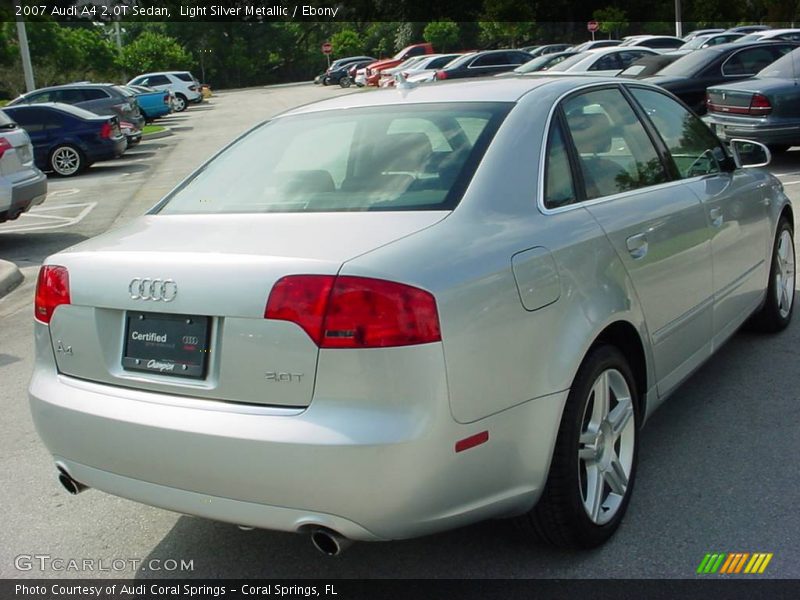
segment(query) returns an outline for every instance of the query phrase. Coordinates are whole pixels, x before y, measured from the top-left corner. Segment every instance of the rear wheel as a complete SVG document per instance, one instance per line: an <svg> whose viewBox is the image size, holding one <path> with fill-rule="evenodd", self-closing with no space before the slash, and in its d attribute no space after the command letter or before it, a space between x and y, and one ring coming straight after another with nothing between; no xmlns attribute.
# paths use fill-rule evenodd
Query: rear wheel
<svg viewBox="0 0 800 600"><path fill-rule="evenodd" d="M352 85L352 80L349 76L345 76L340 79L339 83L340 87L344 88L348 88Z"/></svg>
<svg viewBox="0 0 800 600"><path fill-rule="evenodd" d="M610 538L619 526L628 505L634 482L638 451L638 432L641 420L635 379L625 357L614 346L602 345L591 351L578 371L565 407L545 488L537 505L527 514L519 518L520 525L544 541L560 547L587 548L598 546Z"/></svg>
<svg viewBox="0 0 800 600"><path fill-rule="evenodd" d="M793 239L793 230L788 219L784 217L779 221L775 240L773 246L772 261L766 298L763 306L750 320L751 329L764 332L776 332L785 328L790 322L793 310L795 291L795 251Z"/></svg>
<svg viewBox="0 0 800 600"><path fill-rule="evenodd" d="M56 174L66 177L75 175L85 168L86 162L80 150L73 146L66 144L57 147L50 153L49 164L51 168Z"/></svg>
<svg viewBox="0 0 800 600"><path fill-rule="evenodd" d="M176 112L182 112L186 109L187 105L187 101L186 97L181 94L177 94L173 101L173 107Z"/></svg>

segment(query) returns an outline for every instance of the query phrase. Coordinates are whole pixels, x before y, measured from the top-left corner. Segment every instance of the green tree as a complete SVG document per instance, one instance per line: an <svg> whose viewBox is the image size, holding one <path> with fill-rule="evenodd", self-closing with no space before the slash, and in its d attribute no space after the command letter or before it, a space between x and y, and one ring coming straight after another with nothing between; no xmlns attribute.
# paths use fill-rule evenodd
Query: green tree
<svg viewBox="0 0 800 600"><path fill-rule="evenodd" d="M447 52L453 50L459 46L460 32L458 24L448 19L448 20L430 22L426 26L423 32L423 39L427 42L431 43L437 52Z"/></svg>
<svg viewBox="0 0 800 600"><path fill-rule="evenodd" d="M362 39L356 31L352 29L346 28L332 35L330 41L333 47L333 56L338 57L342 57L359 55L364 52Z"/></svg>
<svg viewBox="0 0 800 600"><path fill-rule="evenodd" d="M193 63L192 58L184 48L173 38L162 34L146 31L135 40L123 48L120 63L122 67L128 71L137 73L170 69L186 69ZM236 44L231 50L233 56L238 59L241 55L242 49Z"/></svg>
<svg viewBox="0 0 800 600"><path fill-rule="evenodd" d="M627 16L625 11L614 6L608 6L606 8L595 10L593 14L593 19L599 22L599 30L604 33L615 39L620 39L620 35L628 26Z"/></svg>

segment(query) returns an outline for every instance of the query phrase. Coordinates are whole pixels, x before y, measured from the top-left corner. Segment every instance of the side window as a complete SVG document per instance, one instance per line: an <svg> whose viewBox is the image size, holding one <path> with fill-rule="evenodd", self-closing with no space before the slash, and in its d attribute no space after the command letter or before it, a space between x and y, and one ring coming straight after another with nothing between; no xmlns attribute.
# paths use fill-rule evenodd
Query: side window
<svg viewBox="0 0 800 600"><path fill-rule="evenodd" d="M640 58L649 54L637 51L628 51L619 54L619 59L622 65L622 68L625 68Z"/></svg>
<svg viewBox="0 0 800 600"><path fill-rule="evenodd" d="M171 83L168 77L161 75L156 75L150 77L146 85L155 86L164 85L168 85Z"/></svg>
<svg viewBox="0 0 800 600"><path fill-rule="evenodd" d="M722 73L726 76L737 76L752 75L756 73L773 62L775 58L768 48L764 48L755 47L738 52L729 58L722 66Z"/></svg>
<svg viewBox="0 0 800 600"><path fill-rule="evenodd" d="M104 99L109 97L108 93L101 89L94 88L90 88L82 90L83 100L86 101Z"/></svg>
<svg viewBox="0 0 800 600"><path fill-rule="evenodd" d="M581 169L588 199L611 195L665 182L668 178L665 168L648 134L632 108L619 89L614 88L587 92L567 99L563 105L569 131L579 155Z"/></svg>
<svg viewBox="0 0 800 600"><path fill-rule="evenodd" d="M600 58L590 66L589 71L620 70L618 55L614 52L613 54L609 54Z"/></svg>
<svg viewBox="0 0 800 600"><path fill-rule="evenodd" d="M53 92L42 92L42 93L29 96L27 101L32 104L48 102L57 101L53 98L55 96Z"/></svg>
<svg viewBox="0 0 800 600"><path fill-rule="evenodd" d="M530 60L530 57L516 53L507 55L507 64L516 65L521 65Z"/></svg>
<svg viewBox="0 0 800 600"><path fill-rule="evenodd" d="M477 58L471 63L470 68L476 68L503 65L507 64L506 60L506 55L503 53L494 53L481 56Z"/></svg>
<svg viewBox="0 0 800 600"><path fill-rule="evenodd" d="M21 109L12 113L12 118L29 133L42 131L44 129L44 125L41 119L41 113L45 112L40 109Z"/></svg>
<svg viewBox="0 0 800 600"><path fill-rule="evenodd" d="M409 50L404 56L404 58L408 58L423 55L425 54L425 48L423 47L417 47Z"/></svg>
<svg viewBox="0 0 800 600"><path fill-rule="evenodd" d="M572 173L560 120L554 120L548 139L545 168L544 204L547 209L557 208L574 203L576 199Z"/></svg>
<svg viewBox="0 0 800 600"><path fill-rule="evenodd" d="M58 102L62 102L68 104L74 104L85 100L84 90L78 89L63 89L58 91Z"/></svg>
<svg viewBox="0 0 800 600"><path fill-rule="evenodd" d="M698 117L670 98L659 92L637 88L631 88L631 92L647 113L651 121L667 146L682 178L687 178L721 172L721 168L718 160L725 154L716 138Z"/></svg>

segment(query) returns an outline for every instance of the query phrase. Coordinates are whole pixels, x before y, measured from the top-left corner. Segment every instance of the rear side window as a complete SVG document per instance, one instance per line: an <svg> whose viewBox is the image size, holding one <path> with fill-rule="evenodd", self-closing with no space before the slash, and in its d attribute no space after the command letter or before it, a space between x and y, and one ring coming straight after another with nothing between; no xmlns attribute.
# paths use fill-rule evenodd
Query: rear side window
<svg viewBox="0 0 800 600"><path fill-rule="evenodd" d="M175 73L174 75L179 79L183 81L192 83L193 81L191 74L187 73Z"/></svg>
<svg viewBox="0 0 800 600"><path fill-rule="evenodd" d="M171 82L167 76L161 75L150 76L147 80L146 85L152 86L165 85L169 85Z"/></svg>
<svg viewBox="0 0 800 600"><path fill-rule="evenodd" d="M15 121L9 118L7 114L0 110L0 128L10 128L14 125Z"/></svg>
<svg viewBox="0 0 800 600"><path fill-rule="evenodd" d="M554 120L548 139L545 169L544 204L547 209L559 208L574 203L576 199L572 173L565 141L560 120Z"/></svg>
<svg viewBox="0 0 800 600"><path fill-rule="evenodd" d="M601 57L590 66L589 71L596 71L617 70L621 69L617 54L618 53L613 53Z"/></svg>
<svg viewBox="0 0 800 600"><path fill-rule="evenodd" d="M81 90L84 100L87 101L105 99L110 98L109 94L105 91L101 89L97 88L87 88Z"/></svg>
<svg viewBox="0 0 800 600"><path fill-rule="evenodd" d="M614 88L592 91L571 97L564 101L563 106L569 131L579 156L579 162L584 181L587 200L637 189L667 181L668 175L654 146L644 127L620 90Z"/></svg>
<svg viewBox="0 0 800 600"><path fill-rule="evenodd" d="M492 54L488 54L476 58L470 66L470 68L496 66L509 64L507 56L505 53L493 53Z"/></svg>
<svg viewBox="0 0 800 600"><path fill-rule="evenodd" d="M734 76L753 75L773 62L778 57L768 48L763 48L755 47L738 52L731 56L722 66L722 74L728 76Z"/></svg>
<svg viewBox="0 0 800 600"><path fill-rule="evenodd" d="M383 210L450 210L457 204L490 140L511 106L504 103L475 103L469 102L428 105L385 106L321 112L280 118L251 132L202 169L193 179L167 199L159 211L166 214L204 213L325 212Z"/></svg>

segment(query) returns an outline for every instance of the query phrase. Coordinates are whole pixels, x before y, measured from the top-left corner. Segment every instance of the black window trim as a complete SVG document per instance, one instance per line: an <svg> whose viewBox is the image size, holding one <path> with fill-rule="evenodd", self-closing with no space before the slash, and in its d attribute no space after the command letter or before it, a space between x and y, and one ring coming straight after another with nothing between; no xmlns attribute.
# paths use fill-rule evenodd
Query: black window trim
<svg viewBox="0 0 800 600"><path fill-rule="evenodd" d="M579 165L578 155L568 127L563 109L563 102L564 98L559 104L549 125L547 133L547 145L543 147L544 159L542 195L542 205L548 210L556 210L580 204L586 201L585 184L582 171ZM562 138L566 152L575 199L572 203L557 207L547 207L547 172L549 168L548 154L552 135L556 127L560 128Z"/></svg>

